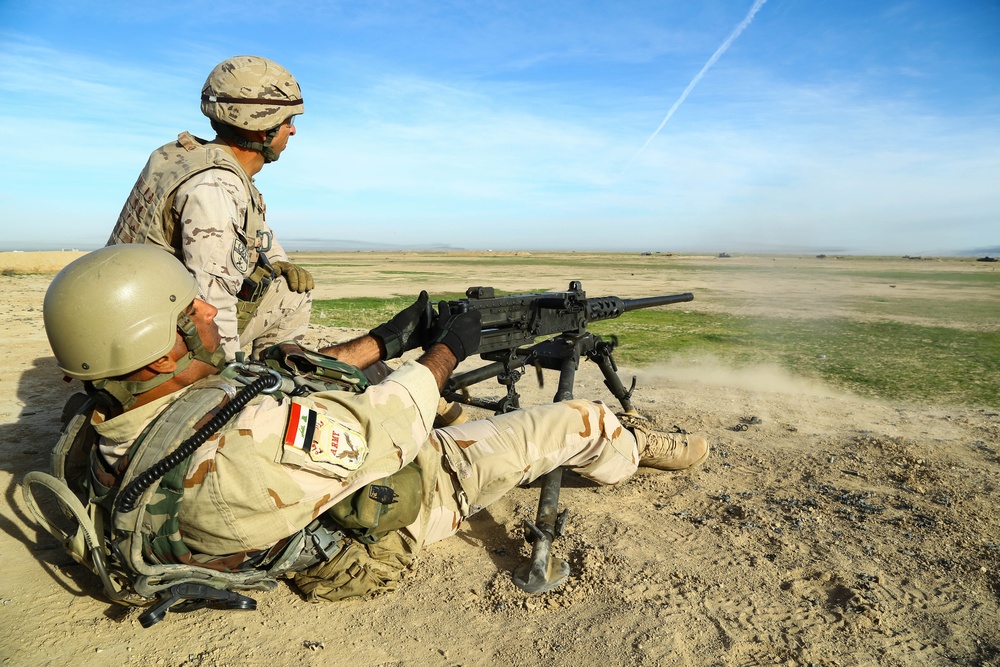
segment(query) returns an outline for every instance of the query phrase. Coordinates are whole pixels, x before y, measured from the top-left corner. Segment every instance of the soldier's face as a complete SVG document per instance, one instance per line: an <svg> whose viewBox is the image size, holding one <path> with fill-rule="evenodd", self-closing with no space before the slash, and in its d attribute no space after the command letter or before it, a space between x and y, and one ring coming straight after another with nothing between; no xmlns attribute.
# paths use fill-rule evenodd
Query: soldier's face
<svg viewBox="0 0 1000 667"><path fill-rule="evenodd" d="M187 311L188 316L195 325L204 346L210 352L217 350L221 344L221 338L215 318L218 312L217 308L208 303L196 298Z"/></svg>
<svg viewBox="0 0 1000 667"><path fill-rule="evenodd" d="M271 143L271 147L274 152L280 155L287 146L290 137L294 135L296 131L294 124L294 115L279 127L278 131Z"/></svg>

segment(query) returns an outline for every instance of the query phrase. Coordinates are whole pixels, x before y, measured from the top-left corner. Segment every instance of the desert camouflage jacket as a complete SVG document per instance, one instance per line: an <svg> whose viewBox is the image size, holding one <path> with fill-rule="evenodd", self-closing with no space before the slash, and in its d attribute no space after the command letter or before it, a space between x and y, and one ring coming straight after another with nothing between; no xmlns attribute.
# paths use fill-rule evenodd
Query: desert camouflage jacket
<svg viewBox="0 0 1000 667"><path fill-rule="evenodd" d="M220 310L216 318L228 353L238 348L237 296L244 279L254 271L260 252L272 260L288 260L266 222L264 199L250 178L226 147L202 140L184 132L174 141L153 152L139 176L121 212L107 244L145 243L166 249L182 261L195 277L203 299Z"/></svg>
<svg viewBox="0 0 1000 667"><path fill-rule="evenodd" d="M318 392L307 397L277 398L260 394L190 457L177 484L180 494L177 529L187 547L198 554L215 556L268 550L305 527L321 513L370 482L387 477L416 459L430 432L439 394L430 370L410 360L384 381L359 394L340 391ZM150 429L145 437L157 437L157 421L172 401L157 401L106 421L94 420L104 458L114 467L144 430ZM221 378L215 375L171 396L175 398L206 389L206 411L217 407Z"/></svg>

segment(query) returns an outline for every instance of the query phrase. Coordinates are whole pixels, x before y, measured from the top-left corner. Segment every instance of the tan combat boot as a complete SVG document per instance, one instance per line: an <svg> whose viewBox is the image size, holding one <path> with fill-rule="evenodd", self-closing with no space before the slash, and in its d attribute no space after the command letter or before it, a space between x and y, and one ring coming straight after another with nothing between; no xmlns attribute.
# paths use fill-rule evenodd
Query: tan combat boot
<svg viewBox="0 0 1000 667"><path fill-rule="evenodd" d="M639 466L667 470L682 470L696 466L703 462L708 455L710 447L705 437L679 432L670 433L654 430L648 421L636 415L621 414L616 416L624 427L630 430L636 438L640 455Z"/></svg>
<svg viewBox="0 0 1000 667"><path fill-rule="evenodd" d="M434 428L440 428L462 424L468 422L468 416L465 414L461 404L456 402L450 402L442 397L440 397L434 421Z"/></svg>

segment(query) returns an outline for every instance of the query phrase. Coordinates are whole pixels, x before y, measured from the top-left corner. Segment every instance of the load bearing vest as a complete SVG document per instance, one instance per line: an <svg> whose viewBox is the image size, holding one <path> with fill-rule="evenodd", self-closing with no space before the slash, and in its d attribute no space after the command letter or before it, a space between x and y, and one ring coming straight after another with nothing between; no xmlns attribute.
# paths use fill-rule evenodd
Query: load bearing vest
<svg viewBox="0 0 1000 667"><path fill-rule="evenodd" d="M249 253L243 275L247 276L254 270L257 250L265 252L270 249L270 235L265 222L265 209L262 196L233 154L224 146L208 142L183 131L176 141L164 145L151 154L123 207L107 245L126 243L143 243L158 246L170 252L183 262L181 231L172 209L175 193L181 184L196 174L211 169L222 168L238 176L244 185L248 202L243 228ZM257 249L257 236L265 237L264 244Z"/></svg>

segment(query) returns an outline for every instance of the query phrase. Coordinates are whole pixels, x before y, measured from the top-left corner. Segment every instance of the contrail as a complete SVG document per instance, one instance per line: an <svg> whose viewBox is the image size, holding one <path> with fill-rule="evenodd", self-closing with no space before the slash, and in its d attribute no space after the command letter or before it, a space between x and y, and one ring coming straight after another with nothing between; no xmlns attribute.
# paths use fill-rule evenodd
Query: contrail
<svg viewBox="0 0 1000 667"><path fill-rule="evenodd" d="M766 0L756 0L746 16L736 27L733 31L690 82L678 99L672 106L661 123L623 169L623 173L639 157L658 134L706 73L749 25L757 12L765 4Z"/></svg>

